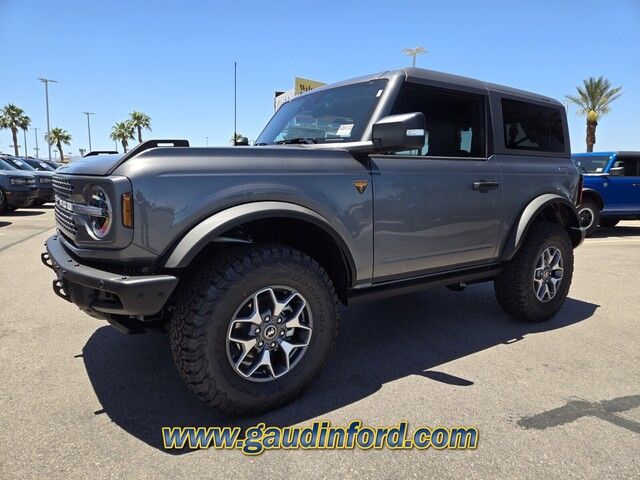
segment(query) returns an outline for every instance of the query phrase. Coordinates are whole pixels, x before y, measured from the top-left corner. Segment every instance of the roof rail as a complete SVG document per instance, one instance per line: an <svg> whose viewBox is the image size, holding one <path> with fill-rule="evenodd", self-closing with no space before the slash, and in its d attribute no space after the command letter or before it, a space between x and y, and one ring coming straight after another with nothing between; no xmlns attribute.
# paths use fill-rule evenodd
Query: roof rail
<svg viewBox="0 0 640 480"><path fill-rule="evenodd" d="M86 157L98 155L112 154L116 154L119 152L116 150L92 150L84 155L83 158Z"/></svg>
<svg viewBox="0 0 640 480"><path fill-rule="evenodd" d="M189 147L189 141L182 139L159 139L155 140L149 140L141 143L123 155L118 163L111 168L107 174L109 175L118 167L129 159L147 150L158 147L166 147L170 146L177 147Z"/></svg>

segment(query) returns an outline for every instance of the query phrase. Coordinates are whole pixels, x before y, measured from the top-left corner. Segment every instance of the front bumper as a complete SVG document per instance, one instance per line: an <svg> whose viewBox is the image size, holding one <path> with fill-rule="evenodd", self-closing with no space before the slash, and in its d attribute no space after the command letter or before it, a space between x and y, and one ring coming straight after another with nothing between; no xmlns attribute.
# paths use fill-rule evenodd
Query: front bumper
<svg viewBox="0 0 640 480"><path fill-rule="evenodd" d="M160 312L177 285L178 278L171 275L151 275L129 276L98 269L78 263L65 248L59 235L54 233L45 243L46 251L40 255L44 264L55 271L58 278L53 283L54 292L62 298L77 305L80 309L93 316L112 320L123 316L136 317L153 316Z"/></svg>
<svg viewBox="0 0 640 480"><path fill-rule="evenodd" d="M38 189L34 187L28 190L6 190L6 199L8 206L15 208L20 208L26 206L38 197Z"/></svg>

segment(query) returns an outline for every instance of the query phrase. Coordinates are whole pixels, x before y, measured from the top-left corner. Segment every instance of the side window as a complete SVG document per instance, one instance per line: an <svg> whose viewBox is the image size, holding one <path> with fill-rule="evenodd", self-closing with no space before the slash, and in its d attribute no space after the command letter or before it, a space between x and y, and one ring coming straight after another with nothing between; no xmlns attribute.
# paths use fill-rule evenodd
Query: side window
<svg viewBox="0 0 640 480"><path fill-rule="evenodd" d="M611 168L609 173L613 176L640 176L640 158L626 157L621 159L617 159Z"/></svg>
<svg viewBox="0 0 640 480"><path fill-rule="evenodd" d="M564 131L561 114L558 109L531 103L502 99L502 106L505 146L510 149L546 152L564 152L565 148Z"/></svg>
<svg viewBox="0 0 640 480"><path fill-rule="evenodd" d="M420 111L425 115L426 125L425 145L420 151L415 150L396 153L402 155L454 157L486 157L485 140L484 97L455 92L443 91L409 84L405 84L392 111L392 114L410 113Z"/></svg>

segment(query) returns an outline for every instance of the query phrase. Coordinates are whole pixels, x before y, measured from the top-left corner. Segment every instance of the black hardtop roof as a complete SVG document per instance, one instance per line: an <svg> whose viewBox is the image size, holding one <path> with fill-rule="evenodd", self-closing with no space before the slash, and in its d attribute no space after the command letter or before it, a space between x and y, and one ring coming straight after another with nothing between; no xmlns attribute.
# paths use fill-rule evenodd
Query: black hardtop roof
<svg viewBox="0 0 640 480"><path fill-rule="evenodd" d="M454 88L458 86L487 91L491 91L525 98L527 99L551 103L561 106L563 105L557 100L552 98L527 91L483 81L463 76L419 68L410 67L402 69L386 71L364 76L358 77L324 86L307 93L309 93L333 87L340 86L369 81L382 78L390 78L398 76L402 76L407 81L427 81L436 83Z"/></svg>

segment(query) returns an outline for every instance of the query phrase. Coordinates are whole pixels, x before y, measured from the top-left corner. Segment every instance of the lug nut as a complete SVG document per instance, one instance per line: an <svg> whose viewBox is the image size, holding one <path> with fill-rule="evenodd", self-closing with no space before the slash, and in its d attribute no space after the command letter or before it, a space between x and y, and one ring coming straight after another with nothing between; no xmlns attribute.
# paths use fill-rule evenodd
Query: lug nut
<svg viewBox="0 0 640 480"><path fill-rule="evenodd" d="M270 316L268 315L266 315L264 319L265 322L269 322L270 320Z"/></svg>
<svg viewBox="0 0 640 480"><path fill-rule="evenodd" d="M258 334L262 331L261 330L258 326L255 330L255 333Z"/></svg>
<svg viewBox="0 0 640 480"><path fill-rule="evenodd" d="M262 347L264 344L264 342L262 341L260 341L257 343L258 347Z"/></svg>
<svg viewBox="0 0 640 480"><path fill-rule="evenodd" d="M286 334L285 330L283 330L280 332L280 336L285 336L285 332Z"/></svg>
<svg viewBox="0 0 640 480"><path fill-rule="evenodd" d="M282 324L282 318L280 317L278 317L276 321L276 323L280 324L281 322Z"/></svg>
<svg viewBox="0 0 640 480"><path fill-rule="evenodd" d="M276 346L276 342L271 342L270 345L271 348L275 348Z"/></svg>

